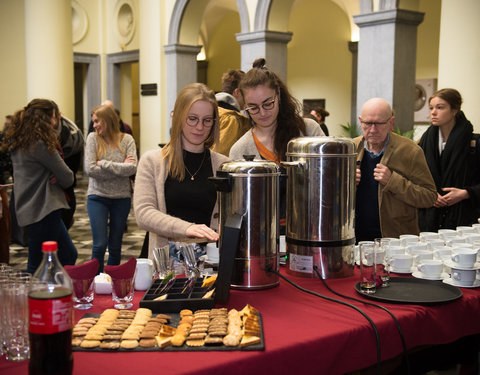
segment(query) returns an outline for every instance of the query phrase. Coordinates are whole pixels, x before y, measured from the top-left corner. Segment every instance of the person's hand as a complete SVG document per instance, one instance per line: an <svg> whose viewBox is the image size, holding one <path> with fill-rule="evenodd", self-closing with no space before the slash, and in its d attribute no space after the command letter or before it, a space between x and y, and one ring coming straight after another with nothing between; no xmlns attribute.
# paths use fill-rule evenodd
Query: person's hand
<svg viewBox="0 0 480 375"><path fill-rule="evenodd" d="M379 163L374 170L374 179L383 185L387 184L391 176L391 172L389 168L388 167L384 165Z"/></svg>
<svg viewBox="0 0 480 375"><path fill-rule="evenodd" d="M96 162L96 166L101 166L101 160L99 160Z"/></svg>
<svg viewBox="0 0 480 375"><path fill-rule="evenodd" d="M437 201L434 206L438 208L446 206L451 206L465 199L468 199L469 197L468 191L464 189L446 187L441 189L448 193L442 196L438 195Z"/></svg>
<svg viewBox="0 0 480 375"><path fill-rule="evenodd" d="M358 167L356 170L356 186L358 186L361 179L361 171Z"/></svg>
<svg viewBox="0 0 480 375"><path fill-rule="evenodd" d="M186 235L189 237L206 238L211 241L217 241L219 238L219 234L207 226L203 224L193 224L186 229Z"/></svg>
<svg viewBox="0 0 480 375"><path fill-rule="evenodd" d="M136 164L134 163L136 163L136 159L133 156L129 155L125 158L124 163Z"/></svg>
<svg viewBox="0 0 480 375"><path fill-rule="evenodd" d="M445 198L441 195L437 193L437 200L434 205L435 208L439 208L447 206L447 202Z"/></svg>

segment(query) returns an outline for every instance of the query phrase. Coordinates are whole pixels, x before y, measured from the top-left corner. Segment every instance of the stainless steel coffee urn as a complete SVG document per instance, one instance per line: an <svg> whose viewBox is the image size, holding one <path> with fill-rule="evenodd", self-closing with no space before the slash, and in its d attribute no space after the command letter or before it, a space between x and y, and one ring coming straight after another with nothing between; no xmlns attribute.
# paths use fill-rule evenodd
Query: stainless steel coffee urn
<svg viewBox="0 0 480 375"><path fill-rule="evenodd" d="M353 141L349 139L330 137L304 137L291 140L287 147L287 161L283 163L287 169L287 222L286 226L287 272L294 275L306 277L317 277L313 267L317 266L322 278L341 278L353 275L355 234L354 229L355 183L356 155Z"/></svg>
<svg viewBox="0 0 480 375"><path fill-rule="evenodd" d="M231 251L236 251L231 284L231 288L242 289L262 289L276 286L279 282L278 276L270 270L278 271L279 263L278 241L279 235L278 199L280 168L273 162L257 160L250 161L237 161L227 162L221 165L212 181L216 183L219 192L220 224L220 241L219 246L222 252L229 249L223 249L223 228L229 215L239 214L243 217L238 248Z"/></svg>

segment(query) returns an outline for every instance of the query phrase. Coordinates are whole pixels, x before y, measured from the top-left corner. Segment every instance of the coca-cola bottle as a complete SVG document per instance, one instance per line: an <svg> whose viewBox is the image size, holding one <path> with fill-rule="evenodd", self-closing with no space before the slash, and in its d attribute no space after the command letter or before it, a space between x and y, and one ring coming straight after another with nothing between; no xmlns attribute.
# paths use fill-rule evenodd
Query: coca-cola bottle
<svg viewBox="0 0 480 375"><path fill-rule="evenodd" d="M33 283L28 295L29 309L29 327L30 349L29 375L47 374L71 374L73 367L73 359L71 342L73 322L72 281L57 258L57 243L52 241L42 243L43 259L33 276L41 282Z"/></svg>

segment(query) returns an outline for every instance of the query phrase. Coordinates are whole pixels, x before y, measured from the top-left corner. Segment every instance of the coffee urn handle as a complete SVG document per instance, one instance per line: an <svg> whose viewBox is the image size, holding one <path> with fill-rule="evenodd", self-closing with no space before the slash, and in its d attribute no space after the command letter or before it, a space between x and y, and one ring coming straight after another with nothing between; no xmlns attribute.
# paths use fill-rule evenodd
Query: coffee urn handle
<svg viewBox="0 0 480 375"><path fill-rule="evenodd" d="M304 169L305 169L306 163L303 161L281 161L281 165L287 168L290 167L298 167Z"/></svg>
<svg viewBox="0 0 480 375"><path fill-rule="evenodd" d="M218 177L220 176L212 177L208 177L208 180L212 181L215 184L217 191L222 192L231 192L232 190L232 186L231 177L227 175L226 177Z"/></svg>

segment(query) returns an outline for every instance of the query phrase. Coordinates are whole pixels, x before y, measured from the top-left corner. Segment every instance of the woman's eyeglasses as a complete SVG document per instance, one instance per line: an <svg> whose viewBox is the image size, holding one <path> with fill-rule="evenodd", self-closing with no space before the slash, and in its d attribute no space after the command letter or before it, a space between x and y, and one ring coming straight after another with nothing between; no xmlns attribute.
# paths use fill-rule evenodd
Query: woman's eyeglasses
<svg viewBox="0 0 480 375"><path fill-rule="evenodd" d="M261 104L261 106L265 111L271 110L274 108L275 100L276 102L276 97L266 102ZM260 111L260 106L256 105L253 105L244 109L249 112L252 115L258 114Z"/></svg>
<svg viewBox="0 0 480 375"><path fill-rule="evenodd" d="M200 121L200 118L196 116L187 116L186 122L189 126L193 127L197 126ZM202 125L207 128L212 127L215 121L215 118L213 117L208 117L201 120Z"/></svg>

